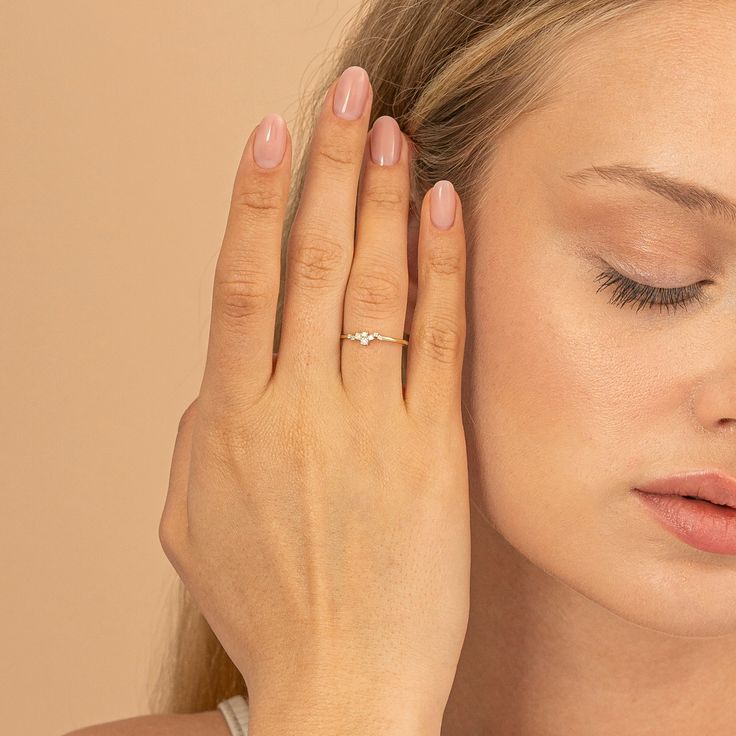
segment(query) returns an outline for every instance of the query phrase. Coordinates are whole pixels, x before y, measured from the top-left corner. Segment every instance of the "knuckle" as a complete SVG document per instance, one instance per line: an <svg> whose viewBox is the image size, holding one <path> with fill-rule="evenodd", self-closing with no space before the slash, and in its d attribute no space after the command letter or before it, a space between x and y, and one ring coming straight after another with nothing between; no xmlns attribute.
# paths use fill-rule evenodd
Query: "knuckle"
<svg viewBox="0 0 736 736"><path fill-rule="evenodd" d="M176 529L165 514L160 519L158 530L158 536L160 545L168 559L172 562L179 559L182 547L180 531Z"/></svg>
<svg viewBox="0 0 736 736"><path fill-rule="evenodd" d="M177 432L180 433L185 430L198 414L198 396L184 411L180 417Z"/></svg>
<svg viewBox="0 0 736 736"><path fill-rule="evenodd" d="M463 332L452 319L435 316L420 326L417 342L418 348L431 358L439 362L452 364L460 360L464 338Z"/></svg>
<svg viewBox="0 0 736 736"><path fill-rule="evenodd" d="M439 243L432 246L429 250L427 256L427 268L431 274L454 275L460 272L462 261L462 256L457 249L452 247L445 243Z"/></svg>
<svg viewBox="0 0 736 736"><path fill-rule="evenodd" d="M212 474L221 473L227 473L229 468L235 467L242 458L243 439L234 427L226 423L221 423L216 425L212 425L202 432L200 450L203 456L207 458L208 466Z"/></svg>
<svg viewBox="0 0 736 736"><path fill-rule="evenodd" d="M348 290L348 298L358 307L364 306L369 308L372 314L378 308L386 308L392 312L398 308L402 302L403 289L396 274L386 269L369 269L354 276Z"/></svg>
<svg viewBox="0 0 736 736"><path fill-rule="evenodd" d="M215 284L215 291L217 300L220 306L220 312L228 319L238 322L248 319L254 315L260 315L265 310L271 307L273 300L272 289L267 283L266 277L253 271L231 271L226 277L218 278Z"/></svg>
<svg viewBox="0 0 736 736"><path fill-rule="evenodd" d="M356 164L356 149L354 143L339 135L326 136L315 143L314 151L318 164L327 168L352 169Z"/></svg>
<svg viewBox="0 0 736 736"><path fill-rule="evenodd" d="M363 195L366 204L377 210L391 213L395 213L402 210L408 206L408 200L402 191L395 186L373 182L366 183Z"/></svg>
<svg viewBox="0 0 736 736"><path fill-rule="evenodd" d="M266 186L257 186L253 181L238 187L234 190L232 200L233 207L242 215L255 219L261 219L265 216L270 217L281 216L284 202L282 193Z"/></svg>
<svg viewBox="0 0 736 736"><path fill-rule="evenodd" d="M342 278L342 265L345 258L344 249L339 243L321 234L317 235L306 231L299 239L299 243L296 247L288 249L288 266L290 273L298 279L303 285L328 286Z"/></svg>
<svg viewBox="0 0 736 736"><path fill-rule="evenodd" d="M236 412L231 409L223 408L217 411L217 416L210 420L202 434L203 446L208 455L225 467L230 467L237 459L242 458L244 452L255 438L253 434L254 430L245 416L240 412Z"/></svg>

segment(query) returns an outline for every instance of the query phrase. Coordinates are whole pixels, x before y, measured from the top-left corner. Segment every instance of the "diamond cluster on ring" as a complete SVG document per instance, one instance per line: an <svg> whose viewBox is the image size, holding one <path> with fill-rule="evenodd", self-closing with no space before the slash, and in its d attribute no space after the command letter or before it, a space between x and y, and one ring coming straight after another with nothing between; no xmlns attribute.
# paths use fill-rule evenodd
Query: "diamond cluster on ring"
<svg viewBox="0 0 736 736"><path fill-rule="evenodd" d="M362 345L368 345L370 341L374 340L379 336L378 332L369 333L366 331L348 334L348 338L354 340L358 341L359 340Z"/></svg>

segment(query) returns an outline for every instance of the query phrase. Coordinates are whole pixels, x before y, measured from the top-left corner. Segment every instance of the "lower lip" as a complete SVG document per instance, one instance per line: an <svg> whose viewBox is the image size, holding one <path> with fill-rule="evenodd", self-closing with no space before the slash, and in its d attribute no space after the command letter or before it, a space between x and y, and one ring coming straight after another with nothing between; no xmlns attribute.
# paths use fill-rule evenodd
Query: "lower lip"
<svg viewBox="0 0 736 736"><path fill-rule="evenodd" d="M736 509L713 504L707 501L690 499L677 495L667 495L648 493L635 489L635 494L653 514L663 527L688 544L703 551L736 556Z"/></svg>

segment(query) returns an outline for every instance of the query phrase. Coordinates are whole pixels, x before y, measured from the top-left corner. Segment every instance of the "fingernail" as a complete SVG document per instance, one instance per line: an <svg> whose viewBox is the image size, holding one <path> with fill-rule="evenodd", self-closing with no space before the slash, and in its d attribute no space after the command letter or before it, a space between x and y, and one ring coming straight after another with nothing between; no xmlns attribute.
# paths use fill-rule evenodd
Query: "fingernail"
<svg viewBox="0 0 736 736"><path fill-rule="evenodd" d="M450 181L445 180L441 180L434 185L430 194L430 215L433 225L439 229L446 230L454 224L456 205L456 197L454 187Z"/></svg>
<svg viewBox="0 0 736 736"><path fill-rule="evenodd" d="M286 146L286 122L279 114L271 113L265 116L257 128L253 148L253 155L256 162L260 167L268 169L276 167L282 161Z"/></svg>
<svg viewBox="0 0 736 736"><path fill-rule="evenodd" d="M335 90L333 105L333 111L338 117L348 120L356 120L362 115L368 95L369 82L367 72L360 66L350 66L342 74Z"/></svg>
<svg viewBox="0 0 736 736"><path fill-rule="evenodd" d="M387 116L381 116L375 121L371 130L370 141L371 157L374 163L382 166L393 165L399 161L402 142L402 136L398 125L394 118Z"/></svg>

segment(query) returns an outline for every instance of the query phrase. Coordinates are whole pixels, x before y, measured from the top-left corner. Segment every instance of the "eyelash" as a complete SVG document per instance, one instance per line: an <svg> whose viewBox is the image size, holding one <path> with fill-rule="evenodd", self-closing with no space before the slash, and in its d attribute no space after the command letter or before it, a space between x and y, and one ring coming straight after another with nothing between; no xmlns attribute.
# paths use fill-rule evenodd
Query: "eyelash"
<svg viewBox="0 0 736 736"><path fill-rule="evenodd" d="M609 266L606 270L596 277L596 281L605 280L596 293L612 285L617 285L609 302L622 308L631 301L639 304L637 312L645 306L651 307L659 305L661 312L664 306L668 313L671 306L675 312L678 308L686 309L689 304L694 301L702 302L704 286L712 281L705 281L683 287L666 288L650 286L633 281Z"/></svg>

